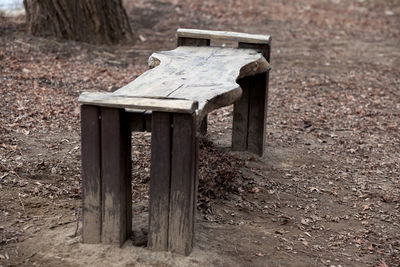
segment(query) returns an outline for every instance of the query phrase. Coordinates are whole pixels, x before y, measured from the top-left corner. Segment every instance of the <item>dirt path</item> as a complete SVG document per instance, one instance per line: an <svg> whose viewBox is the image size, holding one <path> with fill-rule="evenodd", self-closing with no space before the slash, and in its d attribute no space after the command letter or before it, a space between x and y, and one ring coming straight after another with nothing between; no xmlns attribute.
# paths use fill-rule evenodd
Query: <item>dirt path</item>
<svg viewBox="0 0 400 267"><path fill-rule="evenodd" d="M134 46L103 47L31 37L24 30L23 18L0 20L0 266L219 266L399 266L400 262L400 26L400 2L396 0L346 1L342 0L266 1L215 1L171 0L151 1L139 0L125 3L138 39ZM273 38L272 63L267 125L267 154L261 159L248 154L229 152L232 108L228 107L214 112L210 117L209 133L202 146L200 172L202 183L197 222L196 248L189 258L167 253L151 253L144 247L146 237L149 167L149 134L136 134L133 143L133 184L134 238L121 249L109 246L81 244L79 223L81 202L80 181L79 108L76 100L80 92L86 90L112 91L130 81L146 70L146 60L151 51L174 48L175 44L175 30L179 27L204 28L271 34Z"/></svg>

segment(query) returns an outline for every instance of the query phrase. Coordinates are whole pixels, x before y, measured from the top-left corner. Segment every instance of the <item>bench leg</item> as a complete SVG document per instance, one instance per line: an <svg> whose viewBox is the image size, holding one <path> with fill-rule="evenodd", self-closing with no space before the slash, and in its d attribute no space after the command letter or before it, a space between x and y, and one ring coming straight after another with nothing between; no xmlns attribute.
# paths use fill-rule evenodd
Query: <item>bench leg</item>
<svg viewBox="0 0 400 267"><path fill-rule="evenodd" d="M115 243L122 245L130 235L131 229L131 152L131 133L126 118L125 113L123 109L107 108L101 108L101 150L102 154L101 165L102 189L102 228L101 239L102 243Z"/></svg>
<svg viewBox="0 0 400 267"><path fill-rule="evenodd" d="M124 111L119 109L106 108L102 108L94 106L83 105L81 109L82 149L82 176L83 198L83 243L117 243L121 246L130 234L132 221L131 196L131 140L130 142L131 135Z"/></svg>
<svg viewBox="0 0 400 267"><path fill-rule="evenodd" d="M150 186L149 215L149 224L148 247L154 250L163 251L168 251L168 236L169 214L170 183L171 163L171 138L172 130L171 126L172 122L172 117L170 113L158 112L153 112L152 117L151 153Z"/></svg>
<svg viewBox="0 0 400 267"><path fill-rule="evenodd" d="M243 91L242 97L234 104L233 129L232 132L232 150L241 151L248 151L256 154L262 156L264 152L266 115L268 92L268 72L249 77L246 77L238 81Z"/></svg>
<svg viewBox="0 0 400 267"><path fill-rule="evenodd" d="M187 255L192 251L196 204L197 182L197 155L196 120L194 114L182 114L155 112L153 114L152 137L150 197L149 220L149 237L148 246L154 250L167 250Z"/></svg>

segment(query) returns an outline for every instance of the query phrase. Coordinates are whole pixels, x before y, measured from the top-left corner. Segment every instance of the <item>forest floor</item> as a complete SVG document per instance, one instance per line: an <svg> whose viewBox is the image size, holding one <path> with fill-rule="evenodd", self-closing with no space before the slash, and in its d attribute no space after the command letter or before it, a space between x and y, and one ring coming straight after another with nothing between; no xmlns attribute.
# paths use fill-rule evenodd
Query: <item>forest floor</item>
<svg viewBox="0 0 400 267"><path fill-rule="evenodd" d="M309 0L299 1L277 0L219 0L138 0L125 3L137 40L135 44L110 47L33 37L26 32L24 17L10 18L0 17L0 266L284 266L400 266L400 2L396 0ZM175 30L179 27L272 34L272 66L268 104L266 153L262 158L230 151L232 106L213 112L209 118L209 131L201 146L200 159L200 194L196 228L196 243L193 253L188 257L162 252L151 252L145 248L146 241L150 144L150 133L133 133L133 238L122 247L81 244L80 133L78 95L83 91L112 91L128 83L147 69L147 58L153 51L173 49L176 44Z"/></svg>

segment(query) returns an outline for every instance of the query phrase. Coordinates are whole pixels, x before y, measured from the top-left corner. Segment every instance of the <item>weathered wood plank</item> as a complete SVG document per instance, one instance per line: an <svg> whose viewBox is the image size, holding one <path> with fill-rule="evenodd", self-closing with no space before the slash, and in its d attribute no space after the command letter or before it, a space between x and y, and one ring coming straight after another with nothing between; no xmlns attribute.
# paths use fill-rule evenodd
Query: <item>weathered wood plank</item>
<svg viewBox="0 0 400 267"><path fill-rule="evenodd" d="M204 116L211 111L220 107L232 104L241 97L241 90L239 86L236 82L238 78L264 72L270 68L268 63L260 52L250 49L237 49L233 48L181 46L171 51L167 51L156 53L151 56L150 60L155 66L157 61L159 65L147 71L132 82L113 93L114 95L140 97L138 96L166 98L189 99L193 101L198 101L199 105L198 109L199 123ZM169 111L167 110L157 110L160 111Z"/></svg>
<svg viewBox="0 0 400 267"><path fill-rule="evenodd" d="M192 251L193 239L194 201L195 173L194 169L196 164L195 159L196 155L195 151L196 147L196 134L195 115L179 114L173 114L173 121L172 153L171 166L171 183L170 206L168 246L170 251L187 255Z"/></svg>
<svg viewBox="0 0 400 267"><path fill-rule="evenodd" d="M186 37L178 37L177 40L177 45L180 46L210 46L211 42L211 40L209 39L202 39ZM207 115L204 115L204 117L201 121L199 128L200 133L204 136L207 134L207 124L208 122Z"/></svg>
<svg viewBox="0 0 400 267"><path fill-rule="evenodd" d="M249 109L248 144L248 151L256 154L262 156L264 151L265 139L266 110L267 108L267 99L268 73L264 73L262 74L258 74L252 77L247 77L250 81L250 86Z"/></svg>
<svg viewBox="0 0 400 267"><path fill-rule="evenodd" d="M249 114L249 93L248 78L244 78L238 81L243 91L241 98L234 103L233 117L232 136L232 151L246 151L247 149L248 132Z"/></svg>
<svg viewBox="0 0 400 267"><path fill-rule="evenodd" d="M150 182L149 224L148 247L154 250L159 250L164 251L168 250L169 209L170 197L171 151L171 136L172 130L171 126L172 122L172 117L170 113L157 112L153 112L151 147L151 159Z"/></svg>
<svg viewBox="0 0 400 267"><path fill-rule="evenodd" d="M251 34L234 32L224 31L211 31L207 30L189 29L177 29L177 36L180 37L196 38L205 39L220 39L239 42L252 43L266 44L270 43L271 39L270 35Z"/></svg>
<svg viewBox="0 0 400 267"><path fill-rule="evenodd" d="M78 100L79 104L85 104L106 107L119 108L149 110L170 112L187 113L192 113L198 108L198 104L196 101L183 99L160 97L145 97L111 93L103 92L82 92Z"/></svg>
<svg viewBox="0 0 400 267"><path fill-rule="evenodd" d="M123 109L101 108L101 142L102 158L101 162L102 170L102 197L103 201L102 210L102 243L115 243L122 245L128 237L127 229L130 229L129 224L129 218L127 202L131 196L126 196L130 190L130 156L129 152L131 144L130 139L131 134L128 127L128 123L125 118Z"/></svg>
<svg viewBox="0 0 400 267"><path fill-rule="evenodd" d="M102 207L101 196L101 161L100 138L100 109L94 106L82 105L81 108L81 148L82 170L83 211L83 229L82 234L84 243L101 243L101 211Z"/></svg>

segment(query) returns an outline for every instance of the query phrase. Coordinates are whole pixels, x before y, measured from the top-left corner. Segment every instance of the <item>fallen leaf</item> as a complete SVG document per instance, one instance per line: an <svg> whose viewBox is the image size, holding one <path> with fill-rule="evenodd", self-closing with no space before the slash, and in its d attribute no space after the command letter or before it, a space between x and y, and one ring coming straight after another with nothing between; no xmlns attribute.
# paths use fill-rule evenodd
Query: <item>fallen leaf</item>
<svg viewBox="0 0 400 267"><path fill-rule="evenodd" d="M305 218L302 217L301 220L301 224L308 226L309 224L309 219Z"/></svg>

